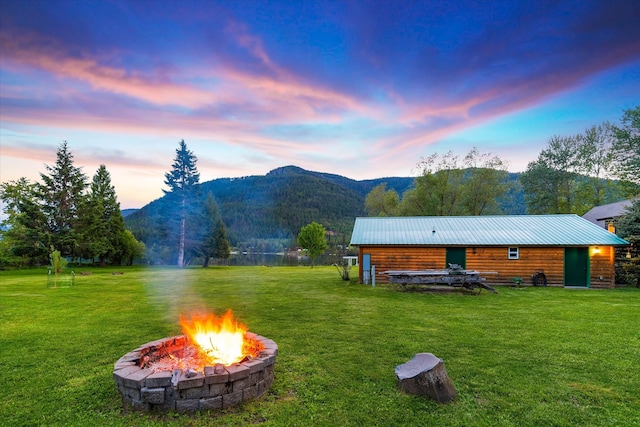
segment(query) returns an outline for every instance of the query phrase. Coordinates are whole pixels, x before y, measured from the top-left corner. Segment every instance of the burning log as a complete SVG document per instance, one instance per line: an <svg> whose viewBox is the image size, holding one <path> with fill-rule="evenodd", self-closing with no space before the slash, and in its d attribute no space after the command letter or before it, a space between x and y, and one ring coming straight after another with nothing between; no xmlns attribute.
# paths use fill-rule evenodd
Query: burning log
<svg viewBox="0 0 640 427"><path fill-rule="evenodd" d="M234 320L232 311L228 310L224 316L218 318L213 314L193 314L190 319L181 317L180 323L186 336L198 349L207 362L212 364L219 363L226 365L241 362L245 359L257 356L264 347L261 343L248 335L246 326Z"/></svg>

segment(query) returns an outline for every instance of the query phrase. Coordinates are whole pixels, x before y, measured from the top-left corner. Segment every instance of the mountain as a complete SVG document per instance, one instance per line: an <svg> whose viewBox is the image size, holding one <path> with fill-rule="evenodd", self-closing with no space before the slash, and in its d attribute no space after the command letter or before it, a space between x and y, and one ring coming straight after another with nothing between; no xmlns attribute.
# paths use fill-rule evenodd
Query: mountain
<svg viewBox="0 0 640 427"><path fill-rule="evenodd" d="M131 214L139 210L139 209L132 208L130 209L123 209L122 208L121 213L124 219L125 216L126 217Z"/></svg>
<svg viewBox="0 0 640 427"><path fill-rule="evenodd" d="M232 244L258 239L287 239L297 235L301 227L313 221L320 223L328 230L350 235L355 217L365 215L364 198L377 185L386 182L388 189L395 189L400 195L413 185L413 177L394 177L357 181L338 175L310 171L294 166L286 166L270 171L267 175L217 179L199 184L203 201L209 192L214 196ZM136 237L147 244L167 231L157 230L158 219L173 211L167 195L124 217L125 221Z"/></svg>
<svg viewBox="0 0 640 427"><path fill-rule="evenodd" d="M203 228L197 224L197 217L202 211L202 206L209 193L213 195L227 230L228 239L234 247L264 247L277 241L280 250L285 242L296 236L301 228L313 221L320 223L328 230L347 239L351 233L355 217L367 215L364 208L366 195L376 186L386 182L386 188L394 190L401 196L414 185L414 177L390 177L357 181L340 175L310 171L294 166L285 166L273 170L266 174L236 178L223 178L201 183L199 201L191 208L194 219L188 227L194 235L192 241L197 243ZM171 245L179 227L176 221L178 217L177 204L170 193L137 210L123 212L125 222L136 238L150 247L163 248ZM507 178L510 190L499 202L501 213L509 215L526 214L524 190L519 181L519 173L509 173ZM616 192L612 192L605 199L615 201L621 199Z"/></svg>

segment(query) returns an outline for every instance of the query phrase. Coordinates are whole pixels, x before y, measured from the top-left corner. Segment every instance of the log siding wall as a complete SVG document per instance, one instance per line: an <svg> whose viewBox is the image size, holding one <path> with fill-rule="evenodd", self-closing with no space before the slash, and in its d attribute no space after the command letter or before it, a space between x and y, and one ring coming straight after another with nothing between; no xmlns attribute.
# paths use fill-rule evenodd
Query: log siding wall
<svg viewBox="0 0 640 427"><path fill-rule="evenodd" d="M508 259L508 247L480 247L475 249L475 255L472 249L467 249L467 269L499 273L482 275L489 284L514 285L514 277L520 277L525 285L532 284L532 276L538 272L544 272L549 285L563 286L564 282L564 247L519 247L519 259Z"/></svg>
<svg viewBox="0 0 640 427"><path fill-rule="evenodd" d="M590 249L590 277L591 287L596 288L611 288L615 287L615 248L608 246L606 247L598 247L599 251L597 254L593 248Z"/></svg>
<svg viewBox="0 0 640 427"><path fill-rule="evenodd" d="M519 259L508 259L508 247L466 247L466 269L488 272L482 275L488 285L513 285L515 276L522 278L524 285L532 285L532 275L539 271L544 272L550 286L564 286L564 247L519 247ZM387 270L409 270L440 269L446 267L446 247L405 246L361 246L359 250L360 262L359 272L362 279L362 255L366 253L371 255L371 265L376 267L376 283L388 283L388 276L382 273ZM595 253L590 247L590 286L596 288L606 288L615 286L614 265L614 249L610 247L599 247L600 253Z"/></svg>

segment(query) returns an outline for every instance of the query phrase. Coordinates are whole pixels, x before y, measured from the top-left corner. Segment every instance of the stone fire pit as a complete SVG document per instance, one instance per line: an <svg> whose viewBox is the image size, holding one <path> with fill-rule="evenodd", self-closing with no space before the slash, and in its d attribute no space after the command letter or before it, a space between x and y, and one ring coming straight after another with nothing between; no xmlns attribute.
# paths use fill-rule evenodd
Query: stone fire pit
<svg viewBox="0 0 640 427"><path fill-rule="evenodd" d="M208 410L223 409L236 406L245 401L258 397L268 390L274 379L274 366L278 349L277 345L274 341L249 332L245 335L260 341L264 346L258 357L228 366L218 364L214 366L205 366L203 372L192 369L154 370L149 362L164 354L183 347L187 344L186 336L178 336L150 342L126 354L115 363L113 375L122 397L124 410L194 412L200 410Z"/></svg>

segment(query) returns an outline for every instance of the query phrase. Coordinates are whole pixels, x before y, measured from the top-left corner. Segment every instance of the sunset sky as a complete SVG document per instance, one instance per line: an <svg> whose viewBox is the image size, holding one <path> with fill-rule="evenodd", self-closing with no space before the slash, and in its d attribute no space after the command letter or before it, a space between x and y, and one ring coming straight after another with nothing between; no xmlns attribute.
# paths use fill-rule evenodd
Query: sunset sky
<svg viewBox="0 0 640 427"><path fill-rule="evenodd" d="M640 0L522 1L292 1L76 1L0 0L0 182L26 177L36 182L47 165L54 165L59 144L66 140L76 163L90 179L101 164L107 165L122 208L139 208L162 195L164 173L169 171L181 138L197 157L201 180L262 174L286 164L358 179L415 175L420 156L450 151L464 156L473 146L507 160L511 171L523 171L553 135L569 136L606 121L619 123L623 110L640 105Z"/></svg>

